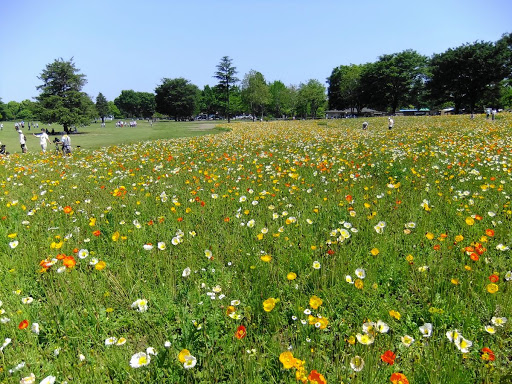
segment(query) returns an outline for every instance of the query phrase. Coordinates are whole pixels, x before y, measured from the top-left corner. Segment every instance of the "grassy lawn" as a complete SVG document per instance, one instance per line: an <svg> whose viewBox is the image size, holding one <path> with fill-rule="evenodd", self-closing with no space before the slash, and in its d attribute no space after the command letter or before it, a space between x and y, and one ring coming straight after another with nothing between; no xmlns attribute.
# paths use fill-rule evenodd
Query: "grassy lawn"
<svg viewBox="0 0 512 384"><path fill-rule="evenodd" d="M128 144L143 141L184 137L198 136L220 132L220 130L214 127L223 123L211 122L185 122L161 121L151 124L147 120L137 121L137 128L124 127L120 128L115 126L115 121L107 121L105 129L101 127L101 123L94 123L89 126L80 128L77 134L70 134L73 147L79 146L83 149L96 149L107 146ZM12 153L21 153L18 136L14 128L14 122L3 122L4 128L0 133L0 141L6 145L6 150ZM40 151L39 139L31 135L34 133L39 133L42 127L46 127L51 134L52 128L57 132L61 132L63 128L59 125L54 124L50 126L39 123L39 131L32 127L29 132L27 123L25 125L24 132L27 139L27 145L29 152ZM50 141L57 137L60 139L61 135L57 134L54 136L50 135ZM53 145L48 145L49 150L54 149Z"/></svg>

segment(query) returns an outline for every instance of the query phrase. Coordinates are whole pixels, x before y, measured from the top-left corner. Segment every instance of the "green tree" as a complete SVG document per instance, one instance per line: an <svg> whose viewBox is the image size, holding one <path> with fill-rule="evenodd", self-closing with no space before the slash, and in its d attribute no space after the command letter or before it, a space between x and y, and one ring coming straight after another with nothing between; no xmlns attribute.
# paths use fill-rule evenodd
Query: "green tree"
<svg viewBox="0 0 512 384"><path fill-rule="evenodd" d="M138 113L139 107L139 100L138 93L132 90L122 90L120 95L114 101L115 104L124 116L129 117L136 117Z"/></svg>
<svg viewBox="0 0 512 384"><path fill-rule="evenodd" d="M17 115L17 119L24 120L32 120L36 118L38 105L33 101L26 99L21 102L19 106L19 111Z"/></svg>
<svg viewBox="0 0 512 384"><path fill-rule="evenodd" d="M117 119L118 119L124 116L122 114L121 112L117 106L115 105L114 101L108 101L108 113L111 117L112 116Z"/></svg>
<svg viewBox="0 0 512 384"><path fill-rule="evenodd" d="M289 88L285 86L285 84L280 81L274 81L269 85L270 99L268 107L270 112L273 116L277 118L281 118L292 113L292 95Z"/></svg>
<svg viewBox="0 0 512 384"><path fill-rule="evenodd" d="M96 98L96 103L95 107L98 114L101 118L103 124L105 121L105 117L110 114L109 113L109 107L108 102L105 96L100 92Z"/></svg>
<svg viewBox="0 0 512 384"><path fill-rule="evenodd" d="M505 108L510 109L512 108L512 86L509 84L504 84L501 88L500 96L500 100L499 102L501 107Z"/></svg>
<svg viewBox="0 0 512 384"><path fill-rule="evenodd" d="M265 106L270 100L270 93L269 88L265 80L263 75L259 72L252 70L245 75L242 84L242 100L248 108L253 117L253 121L259 113L262 119Z"/></svg>
<svg viewBox="0 0 512 384"><path fill-rule="evenodd" d="M361 84L361 75L366 64L360 65L350 64L352 65L342 65L333 69L331 75L327 80L329 85L328 90L329 109L335 109L342 110L347 108L356 109L359 114L364 106L364 101Z"/></svg>
<svg viewBox="0 0 512 384"><path fill-rule="evenodd" d="M406 50L399 53L389 54L381 56L377 62L366 65L361 74L362 99L364 103L378 109L389 109L394 114L401 105L407 105L416 99L420 88L424 85L427 62L427 58L413 50Z"/></svg>
<svg viewBox="0 0 512 384"><path fill-rule="evenodd" d="M310 79L306 84L301 83L298 90L297 97L297 113L303 117L307 117L316 118L318 110L325 107L326 97L325 88L318 80L314 79Z"/></svg>
<svg viewBox="0 0 512 384"><path fill-rule="evenodd" d="M65 61L61 58L47 65L38 78L44 83L36 88L41 92L37 98L38 102L38 117L44 123L57 123L63 125L65 131L67 132L71 126L87 125L94 116L94 104L87 94L81 90L86 83L86 76L79 73L79 69L76 68L72 58L68 61Z"/></svg>
<svg viewBox="0 0 512 384"><path fill-rule="evenodd" d="M138 92L138 99L139 103L138 105L137 116L145 118L151 118L156 110L156 105L155 94L148 92Z"/></svg>
<svg viewBox="0 0 512 384"><path fill-rule="evenodd" d="M18 115L20 110L20 103L19 103L15 101L9 101L6 105L5 109L6 119L9 120L14 120L18 119Z"/></svg>
<svg viewBox="0 0 512 384"><path fill-rule="evenodd" d="M160 85L155 89L156 111L165 115L172 116L176 121L190 118L194 113L198 104L199 96L199 88L184 78L178 78L172 79L164 78L161 85Z"/></svg>
<svg viewBox="0 0 512 384"><path fill-rule="evenodd" d="M0 100L0 121L4 119L5 117L5 104L3 103L1 97Z"/></svg>
<svg viewBox="0 0 512 384"><path fill-rule="evenodd" d="M453 49L449 49L443 53L434 55L431 60L431 70L432 76L428 84L432 97L439 103L450 101L454 102L456 114L466 106L472 113L478 103L484 100L492 100L497 103L500 91L500 83L511 73L507 63L509 59L509 53L505 45L488 42L476 42L472 44L466 44Z"/></svg>
<svg viewBox="0 0 512 384"><path fill-rule="evenodd" d="M237 83L240 80L235 76L237 73L236 68L232 64L232 60L227 56L223 56L220 62L217 66L217 70L213 77L219 80L218 86L222 91L223 98L221 99L224 103L224 113L230 123L230 87Z"/></svg>
<svg viewBox="0 0 512 384"><path fill-rule="evenodd" d="M216 114L219 108L219 102L215 90L206 84L201 92L199 103L199 107L200 111L205 113L209 115Z"/></svg>

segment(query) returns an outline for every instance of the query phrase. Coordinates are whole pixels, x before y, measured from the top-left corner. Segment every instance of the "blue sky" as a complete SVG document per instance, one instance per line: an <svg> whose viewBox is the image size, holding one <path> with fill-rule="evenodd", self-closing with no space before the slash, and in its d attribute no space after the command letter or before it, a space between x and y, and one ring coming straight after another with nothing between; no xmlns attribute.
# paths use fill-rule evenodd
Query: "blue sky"
<svg viewBox="0 0 512 384"><path fill-rule="evenodd" d="M41 83L38 77L47 64L58 58L69 59L73 57L76 65L89 81L83 90L95 98L100 91L111 101L126 89L151 93L163 78L184 77L200 87L217 84L213 75L222 56L232 57L240 79L252 69L260 71L268 81L280 80L287 84L299 84L310 79L325 81L335 66L373 62L381 55L412 49L429 56L463 44L479 40L496 41L505 33L512 32L512 0L433 0L420 2L397 0L340 1L264 0L190 0L186 1L160 0L38 0L3 0L0 17L0 97L4 103L12 100L19 101L37 96L36 86Z"/></svg>

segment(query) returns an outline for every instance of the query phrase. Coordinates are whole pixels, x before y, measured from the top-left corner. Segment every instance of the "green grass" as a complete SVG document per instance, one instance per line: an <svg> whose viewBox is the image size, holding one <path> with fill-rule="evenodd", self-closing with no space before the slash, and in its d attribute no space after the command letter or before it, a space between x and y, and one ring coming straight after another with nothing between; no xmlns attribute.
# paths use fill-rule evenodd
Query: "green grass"
<svg viewBox="0 0 512 384"><path fill-rule="evenodd" d="M79 128L78 133L70 135L73 147L80 146L81 149L96 149L108 146L128 144L143 141L184 137L198 136L206 134L217 133L221 131L220 127L222 123L212 122L187 122L159 121L151 125L147 120L137 121L137 128L124 127L120 128L115 126L115 121L106 121L106 128L102 128L100 122L93 123L89 126ZM6 145L6 150L12 153L21 153L18 136L14 128L14 122L3 122L4 128L0 133L0 142ZM58 133L63 131L62 126L55 124L49 125L39 124L39 131L32 127L29 132L27 122L23 131L27 139L28 150L32 152L36 151L40 151L39 139L31 135L34 133L40 133L41 128L45 128L51 133L52 129ZM61 135L57 134L54 136L50 135L51 142L56 137L60 139ZM48 149L54 149L54 145L48 145Z"/></svg>
<svg viewBox="0 0 512 384"><path fill-rule="evenodd" d="M141 126L140 141L125 145L108 140L132 140L137 131L129 128L89 128L91 133L72 136L73 143L91 141L69 157L32 152L0 158L0 302L0 340L12 339L0 354L0 382L16 383L33 372L38 382L48 375L57 376L57 382L104 383L294 383L296 371L308 377L314 369L332 383L389 383L393 373L403 373L411 383L455 383L460 384L509 382L512 347L510 320L491 334L484 329L495 318L512 318L512 260L512 208L509 195L512 178L510 115L503 115L494 122L464 116L395 118L395 129L388 131L386 118L371 119L368 130L363 131L357 118L324 122L302 121L260 123L233 123L210 135L175 138L148 138L173 132L194 133L193 124L169 124L165 130ZM368 346L357 341L365 323L380 321L389 325L389 331L366 330L375 340ZM131 356L150 347L157 352L146 367L131 368ZM446 333L455 329L473 344L465 353L446 337ZM184 348L198 360L195 367L187 370L177 356ZM278 358L285 351L291 350L297 367L286 369ZM361 356L366 364L359 373L351 369L350 360ZM131 306L139 299L147 300L147 311L138 311ZM392 366L380 358L388 350L397 355ZM126 338L124 345L104 345L109 337ZM491 348L496 360L482 360L482 348ZM424 338L419 326L432 323L432 335ZM409 348L400 339L407 334L416 340ZM247 335L240 340L234 335L243 324ZM358 269L364 269L365 277L356 282ZM26 365L17 372L8 372L22 362ZM274 309L263 305L276 298ZM39 323L39 335L29 328ZM27 329L20 329L23 320L29 321ZM292 281L286 277L291 271L297 275Z"/></svg>

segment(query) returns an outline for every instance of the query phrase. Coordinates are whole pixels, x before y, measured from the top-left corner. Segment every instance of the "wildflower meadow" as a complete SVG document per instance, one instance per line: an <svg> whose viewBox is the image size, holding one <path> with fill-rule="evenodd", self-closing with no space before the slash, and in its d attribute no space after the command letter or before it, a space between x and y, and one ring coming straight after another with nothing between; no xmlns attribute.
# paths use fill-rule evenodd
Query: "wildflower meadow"
<svg viewBox="0 0 512 384"><path fill-rule="evenodd" d="M501 114L493 121L477 116L396 117L394 129L388 130L386 118L370 118L368 130L361 130L360 119L226 123L224 132L198 137L148 141L81 151L65 157L49 153L14 154L0 158L0 279L0 381L7 383L270 383L511 383L512 247L512 116Z"/></svg>

